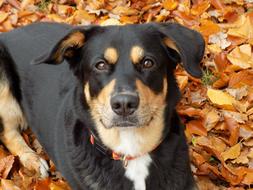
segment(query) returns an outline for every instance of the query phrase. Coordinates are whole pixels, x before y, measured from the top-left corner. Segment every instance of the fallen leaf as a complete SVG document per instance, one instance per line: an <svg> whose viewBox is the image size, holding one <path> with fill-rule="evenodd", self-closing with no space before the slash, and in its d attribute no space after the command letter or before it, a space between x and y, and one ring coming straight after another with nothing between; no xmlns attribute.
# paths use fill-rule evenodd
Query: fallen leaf
<svg viewBox="0 0 253 190"><path fill-rule="evenodd" d="M233 64L238 66L244 69L251 68L253 67L253 57L251 51L251 46L249 44L245 44L238 47L237 47L231 52L227 55L228 60Z"/></svg>
<svg viewBox="0 0 253 190"><path fill-rule="evenodd" d="M9 15L9 14L2 11L0 11L0 23L1 23L7 19Z"/></svg>
<svg viewBox="0 0 253 190"><path fill-rule="evenodd" d="M13 166L14 160L15 162L15 157L12 155L10 155L1 159L0 160L0 176L2 179L6 179L9 173Z"/></svg>
<svg viewBox="0 0 253 190"><path fill-rule="evenodd" d="M232 28L229 29L227 33L228 34L232 36L240 37L246 39L251 40L253 37L253 24L249 16L241 15L237 21L233 24Z"/></svg>
<svg viewBox="0 0 253 190"><path fill-rule="evenodd" d="M251 86L253 86L253 72L247 70L243 70L237 73L232 73L230 76L230 78L228 86L231 88L238 88L242 87L246 85Z"/></svg>
<svg viewBox="0 0 253 190"><path fill-rule="evenodd" d="M177 81L180 91L181 91L185 88L188 83L188 78L190 77L186 76L182 76L178 75L180 76L176 76Z"/></svg>
<svg viewBox="0 0 253 190"><path fill-rule="evenodd" d="M199 120L193 120L189 122L186 125L186 129L190 134L194 134L202 136L207 136L207 131L205 127L203 126L203 122Z"/></svg>
<svg viewBox="0 0 253 190"><path fill-rule="evenodd" d="M234 98L227 93L220 90L217 90L209 88L207 91L207 95L211 102L219 107L226 109L226 108L231 109L233 109L233 103L235 100Z"/></svg>
<svg viewBox="0 0 253 190"><path fill-rule="evenodd" d="M208 109L204 110L205 116L205 118L204 125L207 130L208 131L209 131L216 126L216 125L220 120L220 115L216 110L211 108L212 109Z"/></svg>
<svg viewBox="0 0 253 190"><path fill-rule="evenodd" d="M164 0L163 3L164 8L167 10L171 11L177 8L178 4L178 1L174 0Z"/></svg>
<svg viewBox="0 0 253 190"><path fill-rule="evenodd" d="M202 20L201 23L200 28L198 29L200 33L202 33L203 36L208 37L213 34L220 32L221 29L220 28L217 24L212 21L208 20Z"/></svg>
<svg viewBox="0 0 253 190"><path fill-rule="evenodd" d="M228 160L229 159L233 159L237 158L240 154L241 148L241 144L239 143L233 146L227 150L221 153L222 158L223 156L224 161Z"/></svg>
<svg viewBox="0 0 253 190"><path fill-rule="evenodd" d="M22 190L14 184L12 180L1 179L1 186L2 190Z"/></svg>
<svg viewBox="0 0 253 190"><path fill-rule="evenodd" d="M230 134L228 142L230 145L231 146L235 145L238 141L239 137L239 126L237 122L233 117L229 116L224 115L226 116L224 116L225 124L227 125L225 125Z"/></svg>

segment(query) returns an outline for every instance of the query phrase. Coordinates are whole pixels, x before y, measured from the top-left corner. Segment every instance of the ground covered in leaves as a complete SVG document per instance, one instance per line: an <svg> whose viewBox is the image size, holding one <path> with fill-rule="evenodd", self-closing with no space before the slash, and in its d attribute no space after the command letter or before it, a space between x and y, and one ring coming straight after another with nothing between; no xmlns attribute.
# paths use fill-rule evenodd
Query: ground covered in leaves
<svg viewBox="0 0 253 190"><path fill-rule="evenodd" d="M77 25L99 24L103 25L114 24L121 24L144 23L153 21L160 22L171 21L180 23L199 32L204 36L206 43L205 56L202 63L204 75L201 80L192 78L180 67L175 71L183 97L178 107L178 111L186 127L185 131L190 147L190 154L192 162L192 169L201 190L216 189L240 190L253 188L253 140L253 56L252 52L253 38L253 0L165 0L161 1L155 0L86 0L0 0L0 32L6 32L18 27L37 21L47 21L62 22ZM40 181L33 172L27 170L20 165L18 158L10 154L4 147L0 147L0 164L1 190L69 190L67 185L44 153L38 142L28 130L22 134L29 145L50 162L50 178Z"/></svg>

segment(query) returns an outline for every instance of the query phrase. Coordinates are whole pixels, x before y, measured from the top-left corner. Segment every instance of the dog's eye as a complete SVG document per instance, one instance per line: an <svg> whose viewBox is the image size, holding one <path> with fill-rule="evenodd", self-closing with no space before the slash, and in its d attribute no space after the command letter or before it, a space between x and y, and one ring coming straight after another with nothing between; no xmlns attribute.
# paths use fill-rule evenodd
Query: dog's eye
<svg viewBox="0 0 253 190"><path fill-rule="evenodd" d="M148 69L153 67L154 65L154 64L153 60L149 59L144 59L142 62L142 66L144 69Z"/></svg>
<svg viewBox="0 0 253 190"><path fill-rule="evenodd" d="M100 62L96 63L95 68L96 66L96 69L101 71L106 70L110 69L109 68L109 65L104 61L98 61Z"/></svg>

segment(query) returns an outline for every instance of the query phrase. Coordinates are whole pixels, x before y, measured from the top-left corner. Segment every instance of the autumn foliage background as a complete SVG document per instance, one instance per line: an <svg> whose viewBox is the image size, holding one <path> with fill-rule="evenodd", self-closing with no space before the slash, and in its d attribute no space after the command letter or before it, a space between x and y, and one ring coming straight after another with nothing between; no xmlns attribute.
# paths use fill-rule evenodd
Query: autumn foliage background
<svg viewBox="0 0 253 190"><path fill-rule="evenodd" d="M34 22L43 21L62 22L77 25L99 24L103 25L114 24L121 24L144 23L153 21L160 22L177 22L200 32L205 39L206 45L205 56L201 64L203 69L204 75L202 79L196 79L191 77L179 66L175 72L182 95L182 99L177 108L186 128L185 132L190 146L191 166L195 177L201 190L215 189L241 190L253 188L253 140L253 56L252 52L253 38L253 0L159 0L134 0L130 1L124 0L30 0L0 0L0 32L6 32L18 27ZM34 172L27 170L21 166L16 156L12 155L1 145L0 150L0 171L1 183L0 190L70 190L52 163L47 157L36 139L30 131L25 131L23 135L29 145L50 163L50 178L41 181ZM186 42L185 45L192 46Z"/></svg>

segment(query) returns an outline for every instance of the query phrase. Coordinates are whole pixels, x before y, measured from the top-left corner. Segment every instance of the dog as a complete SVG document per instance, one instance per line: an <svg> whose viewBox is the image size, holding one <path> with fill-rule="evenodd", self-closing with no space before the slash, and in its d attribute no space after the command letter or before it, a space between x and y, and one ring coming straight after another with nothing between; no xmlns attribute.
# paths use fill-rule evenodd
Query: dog
<svg viewBox="0 0 253 190"><path fill-rule="evenodd" d="M196 188L193 176L191 172L186 139L178 116L174 108L181 97L173 72L179 62L189 74L195 77L201 77L202 73L200 66L205 47L204 41L199 33L175 23L154 23L118 26L107 26L103 27L94 25L74 27L66 24L48 23L35 23L0 35L0 115L2 128L0 138L11 153L18 156L22 164L29 169L34 169L43 177L48 176L48 167L47 162L38 156L25 142L19 132L29 125L50 158L68 182L73 190L185 190Z"/></svg>

